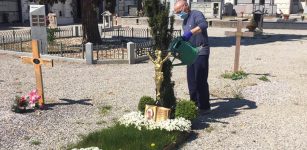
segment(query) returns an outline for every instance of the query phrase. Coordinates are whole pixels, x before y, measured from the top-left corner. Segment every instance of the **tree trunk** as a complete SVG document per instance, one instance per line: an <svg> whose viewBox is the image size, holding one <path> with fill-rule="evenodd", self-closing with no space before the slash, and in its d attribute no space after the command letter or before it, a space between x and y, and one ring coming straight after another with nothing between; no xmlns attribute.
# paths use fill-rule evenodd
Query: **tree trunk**
<svg viewBox="0 0 307 150"><path fill-rule="evenodd" d="M82 38L83 43L85 43L90 42L96 44L100 44L102 41L99 33L98 24L98 19L97 12L99 4L99 0L83 0L81 1L82 13L82 21L83 39Z"/></svg>

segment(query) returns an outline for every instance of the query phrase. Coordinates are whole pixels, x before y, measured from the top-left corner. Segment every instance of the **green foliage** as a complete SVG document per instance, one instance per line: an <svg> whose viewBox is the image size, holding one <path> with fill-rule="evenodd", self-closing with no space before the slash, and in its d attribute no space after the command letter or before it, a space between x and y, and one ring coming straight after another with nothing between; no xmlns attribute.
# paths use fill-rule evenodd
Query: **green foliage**
<svg viewBox="0 0 307 150"><path fill-rule="evenodd" d="M144 10L145 8L145 13L148 17L148 23L151 29L151 33L155 42L155 44L153 47L154 51L158 49L163 51L162 57L164 58L167 54L166 51L170 42L171 42L172 38L174 20L174 16L169 17L169 8L164 5L160 4L160 0L146 0L145 3ZM164 79L161 86L160 93L161 93L159 103L161 106L169 108L174 108L174 107L176 103L176 99L174 93L174 82L171 81L171 76L172 64L170 60L168 59L163 65L162 70L164 78Z"/></svg>
<svg viewBox="0 0 307 150"><path fill-rule="evenodd" d="M60 31L59 30L58 28L51 29L53 28L47 28L47 39L48 43L53 44L54 43L56 38L55 33Z"/></svg>
<svg viewBox="0 0 307 150"><path fill-rule="evenodd" d="M271 81L266 77L268 76L264 75L259 78L257 79L267 82Z"/></svg>
<svg viewBox="0 0 307 150"><path fill-rule="evenodd" d="M148 96L142 96L138 104L138 110L142 112L144 115L145 107L146 104L151 105L155 104L155 101L152 97Z"/></svg>
<svg viewBox="0 0 307 150"><path fill-rule="evenodd" d="M35 145L40 145L42 143L40 141L34 140L30 142L32 143L30 144Z"/></svg>
<svg viewBox="0 0 307 150"><path fill-rule="evenodd" d="M210 133L215 129L211 126L208 127L204 130L209 133Z"/></svg>
<svg viewBox="0 0 307 150"><path fill-rule="evenodd" d="M15 96L15 98L13 104L11 108L12 111L16 113L24 113L26 110L26 108L28 104L28 102L23 100L22 99L20 96Z"/></svg>
<svg viewBox="0 0 307 150"><path fill-rule="evenodd" d="M112 106L106 105L108 106L105 106L99 107L99 110L100 114L105 115L111 110Z"/></svg>
<svg viewBox="0 0 307 150"><path fill-rule="evenodd" d="M87 136L83 137L83 139L78 143L69 147L68 149L76 148L93 147L99 147L100 149L113 150L117 150L121 149L126 150L150 150L148 149L160 150L164 149L165 146L175 142L180 136L181 132L178 131L170 132L163 130L147 130L145 129L139 130L133 127L126 127L122 125L115 125L115 126L97 131L92 133Z"/></svg>
<svg viewBox="0 0 307 150"><path fill-rule="evenodd" d="M241 70L242 71L232 72L226 72L220 76L227 79L238 80L246 78L248 75L248 74Z"/></svg>
<svg viewBox="0 0 307 150"><path fill-rule="evenodd" d="M233 97L236 99L244 99L244 97L241 91L236 91L234 92L233 93Z"/></svg>
<svg viewBox="0 0 307 150"><path fill-rule="evenodd" d="M181 101L179 101L176 106L175 112L175 116L176 118L181 117L186 118L184 119L192 120L196 118L197 116L197 109L194 102L193 101L183 100Z"/></svg>

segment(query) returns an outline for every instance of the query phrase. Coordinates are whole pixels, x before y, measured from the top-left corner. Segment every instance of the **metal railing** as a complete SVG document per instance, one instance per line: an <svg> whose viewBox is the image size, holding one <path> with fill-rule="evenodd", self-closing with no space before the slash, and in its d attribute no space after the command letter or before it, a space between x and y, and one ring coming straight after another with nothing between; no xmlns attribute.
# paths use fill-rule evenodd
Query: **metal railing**
<svg viewBox="0 0 307 150"><path fill-rule="evenodd" d="M85 57L85 48L83 44L79 45L70 45L68 46L61 43L56 43L58 44L49 44L48 47L48 55L63 57L72 58L84 59Z"/></svg>
<svg viewBox="0 0 307 150"><path fill-rule="evenodd" d="M93 53L94 60L115 59L124 59L122 60L128 59L127 49L126 47L126 43L122 42L110 42L108 43L104 43L100 45L94 45L93 48Z"/></svg>

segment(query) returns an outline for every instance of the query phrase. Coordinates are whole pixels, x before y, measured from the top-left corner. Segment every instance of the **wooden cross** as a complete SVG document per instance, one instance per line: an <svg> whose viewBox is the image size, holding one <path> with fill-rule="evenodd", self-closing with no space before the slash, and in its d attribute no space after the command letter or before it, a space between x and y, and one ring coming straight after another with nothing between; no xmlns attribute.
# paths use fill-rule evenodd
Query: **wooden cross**
<svg viewBox="0 0 307 150"><path fill-rule="evenodd" d="M230 31L226 31L225 34L227 36L236 36L236 46L235 53L234 68L234 72L237 72L239 67L239 63L240 51L240 47L241 37L252 37L254 36L254 32L243 32L241 31L242 27L242 20L238 20L237 23L237 31L235 32Z"/></svg>
<svg viewBox="0 0 307 150"><path fill-rule="evenodd" d="M38 92L38 93L41 97L39 100L39 104L41 108L43 106L45 101L44 102L43 84L42 74L41 67L42 64L47 66L49 67L53 67L53 60L51 59L44 59L40 58L40 55L38 45L38 40L32 40L32 48L33 58L29 57L22 56L22 62L25 63L30 64L34 64L35 73L36 79L36 85Z"/></svg>

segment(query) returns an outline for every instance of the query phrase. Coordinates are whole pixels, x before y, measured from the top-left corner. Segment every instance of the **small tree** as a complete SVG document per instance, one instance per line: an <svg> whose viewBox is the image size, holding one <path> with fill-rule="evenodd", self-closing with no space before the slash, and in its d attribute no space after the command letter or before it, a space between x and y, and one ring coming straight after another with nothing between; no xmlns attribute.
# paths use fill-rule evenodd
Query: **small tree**
<svg viewBox="0 0 307 150"><path fill-rule="evenodd" d="M151 29L151 33L155 42L155 44L153 47L154 51L155 50L159 49L163 51L162 57L165 57L167 54L167 48L173 37L172 36L173 30L174 18L173 16L169 17L169 9L165 4L161 5L160 0L146 0L145 3L145 12L147 15L149 19L148 18L148 23ZM160 91L161 94L159 102L161 106L171 108L175 106L176 100L175 96L174 95L174 83L171 79L172 74L171 72L172 68L172 64L170 60L168 59L163 65L163 70L162 68L164 78Z"/></svg>

